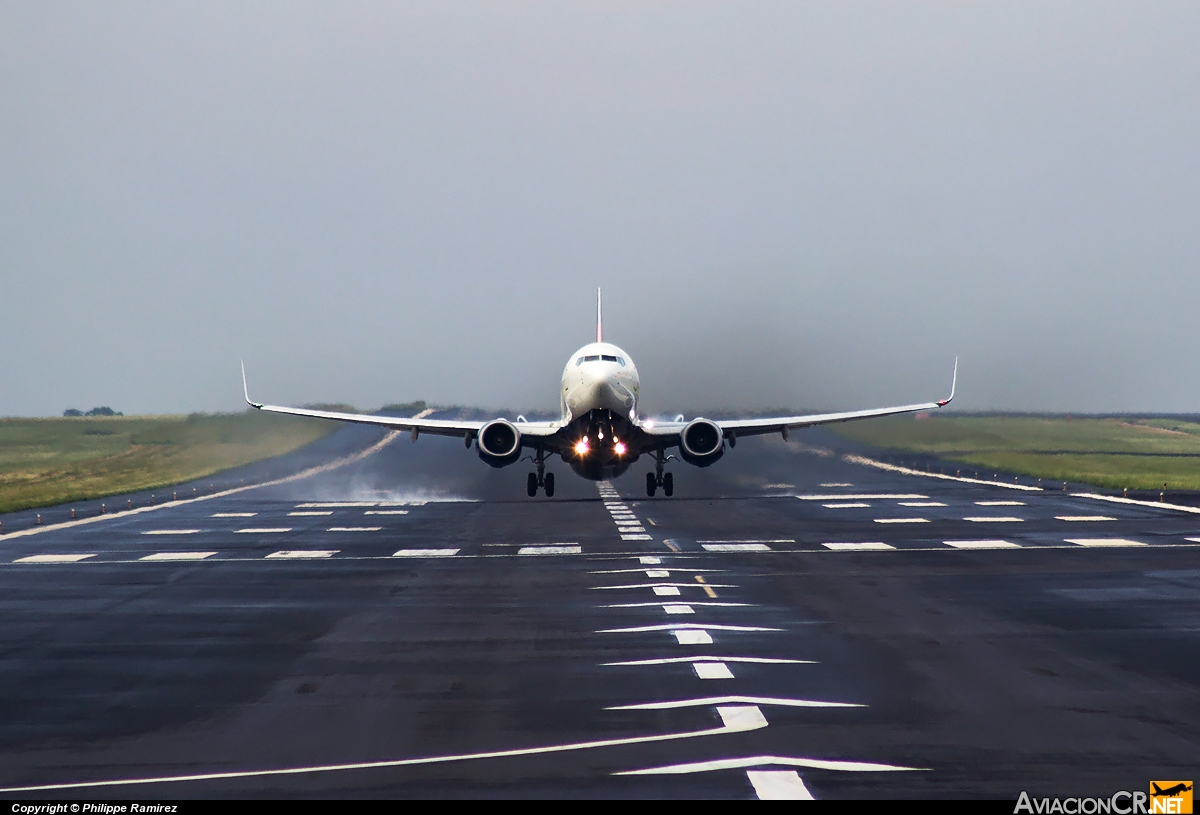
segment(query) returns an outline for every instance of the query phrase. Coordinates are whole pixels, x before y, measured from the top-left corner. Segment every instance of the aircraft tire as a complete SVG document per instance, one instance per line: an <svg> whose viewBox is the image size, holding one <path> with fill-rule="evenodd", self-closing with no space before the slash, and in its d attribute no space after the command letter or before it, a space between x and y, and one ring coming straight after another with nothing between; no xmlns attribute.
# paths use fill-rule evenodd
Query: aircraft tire
<svg viewBox="0 0 1200 815"><path fill-rule="evenodd" d="M529 497L536 497L538 487L536 475L533 473L529 473L527 480L527 493Z"/></svg>
<svg viewBox="0 0 1200 815"><path fill-rule="evenodd" d="M546 497L553 497L555 486L554 477L553 473L547 473L544 477L544 488Z"/></svg>
<svg viewBox="0 0 1200 815"><path fill-rule="evenodd" d="M650 497L654 497L657 485L655 475L652 473L647 473L646 480L646 485L647 495Z"/></svg>
<svg viewBox="0 0 1200 815"><path fill-rule="evenodd" d="M670 497L673 495L673 474L667 472L663 477L663 489L665 496Z"/></svg>

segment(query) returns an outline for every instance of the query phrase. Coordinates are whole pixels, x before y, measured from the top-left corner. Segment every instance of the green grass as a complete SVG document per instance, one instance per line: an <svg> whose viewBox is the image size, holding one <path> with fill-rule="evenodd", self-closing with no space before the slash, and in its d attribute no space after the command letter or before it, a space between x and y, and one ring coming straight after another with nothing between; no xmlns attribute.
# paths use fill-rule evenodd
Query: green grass
<svg viewBox="0 0 1200 815"><path fill-rule="evenodd" d="M1162 490L1165 482L1171 490L1200 490L1200 424L1169 419L1078 418L1055 416L930 416L924 418L907 416L844 424L833 429L850 439L886 449L926 454L990 472L1001 471L1046 479L1087 483L1115 489Z"/></svg>
<svg viewBox="0 0 1200 815"><path fill-rule="evenodd" d="M238 466L290 452L334 431L335 423L248 411L238 414L94 418L0 419L0 513L161 487L203 477Z"/></svg>

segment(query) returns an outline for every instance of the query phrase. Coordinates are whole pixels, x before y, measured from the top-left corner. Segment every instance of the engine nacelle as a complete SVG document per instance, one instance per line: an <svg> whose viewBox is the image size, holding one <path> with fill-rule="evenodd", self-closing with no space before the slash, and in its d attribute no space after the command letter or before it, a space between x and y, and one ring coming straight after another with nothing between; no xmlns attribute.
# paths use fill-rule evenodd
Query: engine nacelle
<svg viewBox="0 0 1200 815"><path fill-rule="evenodd" d="M517 461L521 451L521 434L515 425L505 419L496 419L484 425L479 431L477 439L478 454L481 459L492 467L504 467Z"/></svg>
<svg viewBox="0 0 1200 815"><path fill-rule="evenodd" d="M702 418L697 418L688 423L680 433L680 447L681 457L688 463L696 466L705 467L715 463L724 453L723 434L721 428L713 422Z"/></svg>

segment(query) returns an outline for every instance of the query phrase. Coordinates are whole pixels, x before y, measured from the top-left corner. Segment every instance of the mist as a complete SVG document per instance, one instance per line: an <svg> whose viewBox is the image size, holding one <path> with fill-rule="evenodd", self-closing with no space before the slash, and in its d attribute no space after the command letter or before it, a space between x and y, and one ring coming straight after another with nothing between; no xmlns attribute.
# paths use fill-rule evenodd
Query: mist
<svg viewBox="0 0 1200 815"><path fill-rule="evenodd" d="M957 409L1176 412L1200 411L1200 322L1192 317L1200 286L1200 105L1200 7L1194 3L578 2L35 4L0 4L0 415L48 415L105 404L129 414L241 409L240 359L245 359L253 397L274 403L343 402L367 408L408 400L555 410L561 366L593 333L595 287L604 286L606 339L623 347L641 370L645 412L793 407L851 409L944 397L955 355L961 357Z"/></svg>

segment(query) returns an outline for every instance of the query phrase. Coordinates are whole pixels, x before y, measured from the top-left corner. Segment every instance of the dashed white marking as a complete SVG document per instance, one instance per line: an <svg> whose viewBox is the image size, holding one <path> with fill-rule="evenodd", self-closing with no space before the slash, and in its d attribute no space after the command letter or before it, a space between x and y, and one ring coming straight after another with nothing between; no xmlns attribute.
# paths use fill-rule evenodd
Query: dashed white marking
<svg viewBox="0 0 1200 815"><path fill-rule="evenodd" d="M746 543L742 544L702 544L702 548L710 552L756 552L773 551L766 544L760 543Z"/></svg>
<svg viewBox="0 0 1200 815"><path fill-rule="evenodd" d="M1190 542L1199 543L1200 543L1200 537L1188 537L1184 539L1188 541Z"/></svg>
<svg viewBox="0 0 1200 815"><path fill-rule="evenodd" d="M759 544L782 543L796 543L795 539L731 539L727 540L698 540L697 543L702 544Z"/></svg>
<svg viewBox="0 0 1200 815"><path fill-rule="evenodd" d="M1003 549L1022 548L1017 544L1003 540L962 540L954 541L948 540L942 542L946 545L957 549L972 550Z"/></svg>
<svg viewBox="0 0 1200 815"><path fill-rule="evenodd" d="M979 506L1025 506L1025 502L1009 500L992 500L990 501L979 501L973 502Z"/></svg>
<svg viewBox="0 0 1200 815"><path fill-rule="evenodd" d="M713 662L706 661L702 662L693 662L692 666L698 678L703 679L733 679L734 676L728 667L724 662Z"/></svg>
<svg viewBox="0 0 1200 815"><path fill-rule="evenodd" d="M921 523L929 523L928 519L922 518L875 518L873 522L884 524L898 524Z"/></svg>
<svg viewBox="0 0 1200 815"><path fill-rule="evenodd" d="M614 773L619 775L687 774L761 766L792 766L836 771L857 772L914 771L919 768L861 762L774 756L760 756L715 760Z"/></svg>
<svg viewBox="0 0 1200 815"><path fill-rule="evenodd" d="M730 706L718 706L717 711L726 727L742 730L756 729L767 726L767 721L759 708L753 705L734 705Z"/></svg>
<svg viewBox="0 0 1200 815"><path fill-rule="evenodd" d="M898 505L905 507L944 507L948 505L944 502L932 501L926 501L922 502L899 502Z"/></svg>
<svg viewBox="0 0 1200 815"><path fill-rule="evenodd" d="M814 661L779 658L740 657L696 655L697 656L676 657L601 663L602 666L650 666L704 661L765 664L818 664Z"/></svg>
<svg viewBox="0 0 1200 815"><path fill-rule="evenodd" d="M334 514L332 510L316 510L312 511L290 511L287 516L313 517L322 516L330 516Z"/></svg>
<svg viewBox="0 0 1200 815"><path fill-rule="evenodd" d="M670 571L663 569L656 569L652 570L646 570L645 573L648 578L666 578L670 576Z"/></svg>
<svg viewBox="0 0 1200 815"><path fill-rule="evenodd" d="M864 502L849 502L845 503L827 503L822 505L823 507L832 509L849 508L867 508L871 507L871 504Z"/></svg>
<svg viewBox="0 0 1200 815"><path fill-rule="evenodd" d="M258 533L272 533L286 533L292 531L291 528L265 528L244 528L235 530L235 533L249 534Z"/></svg>
<svg viewBox="0 0 1200 815"><path fill-rule="evenodd" d="M282 550L266 555L266 559L311 559L330 558L341 550Z"/></svg>
<svg viewBox="0 0 1200 815"><path fill-rule="evenodd" d="M796 770L747 770L746 775L754 789L759 800L815 800Z"/></svg>
<svg viewBox="0 0 1200 815"><path fill-rule="evenodd" d="M663 610L668 614L695 614L694 610L690 605L682 604L663 604Z"/></svg>
<svg viewBox="0 0 1200 815"><path fill-rule="evenodd" d="M651 535L647 534L623 534L620 536L622 540L652 540Z"/></svg>
<svg viewBox="0 0 1200 815"><path fill-rule="evenodd" d="M409 514L409 510L367 510L362 514L367 515L384 515L388 516L401 515L405 515Z"/></svg>
<svg viewBox="0 0 1200 815"><path fill-rule="evenodd" d="M199 533L202 530L196 529L160 529L156 530L147 530L140 533L143 535L187 535Z"/></svg>
<svg viewBox="0 0 1200 815"><path fill-rule="evenodd" d="M369 527L331 527L326 530L329 532L374 532L381 531L383 527L375 526Z"/></svg>
<svg viewBox="0 0 1200 815"><path fill-rule="evenodd" d="M680 596L680 589L674 586L654 586L653 589L654 594L658 596Z"/></svg>
<svg viewBox="0 0 1200 815"><path fill-rule="evenodd" d="M639 524L638 525L628 526L618 526L618 532L622 534L630 534L645 533L645 528Z"/></svg>
<svg viewBox="0 0 1200 815"><path fill-rule="evenodd" d="M894 546L881 542L842 543L834 542L821 544L826 548L835 551L872 551L895 550Z"/></svg>
<svg viewBox="0 0 1200 815"><path fill-rule="evenodd" d="M594 633L638 633L669 630L673 631L677 629L704 629L741 632L778 632L784 630L779 628L717 624L695 624L678 623L674 624L659 624L612 629L598 630Z"/></svg>
<svg viewBox="0 0 1200 815"><path fill-rule="evenodd" d="M1066 542L1086 547L1137 547L1146 546L1147 544L1137 541L1125 539L1066 539Z"/></svg>
<svg viewBox="0 0 1200 815"><path fill-rule="evenodd" d="M826 483L820 483L819 486L823 488L848 487L854 486L853 484L846 482L830 482Z"/></svg>
<svg viewBox="0 0 1200 815"><path fill-rule="evenodd" d="M678 709L728 704L765 705L806 708L862 708L868 706L864 704L836 702L817 700L731 695L723 696L632 704L606 707L605 710L655 710Z"/></svg>
<svg viewBox="0 0 1200 815"><path fill-rule="evenodd" d="M14 560L13 563L72 563L95 557L95 554L49 554L45 555L38 555L28 556Z"/></svg>
<svg viewBox="0 0 1200 815"><path fill-rule="evenodd" d="M661 558L654 556L639 556L639 562L644 565L654 565L661 564Z"/></svg>
<svg viewBox="0 0 1200 815"><path fill-rule="evenodd" d="M521 547L518 551L518 555L546 555L569 554L581 554L581 546L577 545L549 545L545 546L529 546Z"/></svg>
<svg viewBox="0 0 1200 815"><path fill-rule="evenodd" d="M222 512L218 513L213 513L210 517L217 518L245 518L254 517L259 513L255 512Z"/></svg>
<svg viewBox="0 0 1200 815"><path fill-rule="evenodd" d="M393 553L392 557L417 557L421 558L430 557L450 557L455 555L461 550L457 548L445 548L441 549L405 549L399 550Z"/></svg>
<svg viewBox="0 0 1200 815"><path fill-rule="evenodd" d="M677 630L670 632L674 635L679 645L688 645L713 644L712 636L706 630Z"/></svg>
<svg viewBox="0 0 1200 815"><path fill-rule="evenodd" d="M963 520L976 523L1002 523L1023 522L1024 518L1013 516L977 516L973 517L965 517Z"/></svg>
<svg viewBox="0 0 1200 815"><path fill-rule="evenodd" d="M928 495L907 493L870 493L868 494L822 494L800 495L795 496L798 500L813 501L866 500L920 500L929 499Z"/></svg>
<svg viewBox="0 0 1200 815"><path fill-rule="evenodd" d="M318 509L351 508L371 507L380 506L379 502L309 502L295 505L297 509Z"/></svg>
<svg viewBox="0 0 1200 815"><path fill-rule="evenodd" d="M1055 516L1055 519L1068 522L1088 522L1111 521L1117 520L1116 518L1105 516Z"/></svg>
<svg viewBox="0 0 1200 815"><path fill-rule="evenodd" d="M197 561L206 559L217 554L217 552L211 551L209 552L173 552L157 553L139 558L139 561Z"/></svg>

